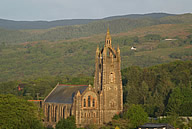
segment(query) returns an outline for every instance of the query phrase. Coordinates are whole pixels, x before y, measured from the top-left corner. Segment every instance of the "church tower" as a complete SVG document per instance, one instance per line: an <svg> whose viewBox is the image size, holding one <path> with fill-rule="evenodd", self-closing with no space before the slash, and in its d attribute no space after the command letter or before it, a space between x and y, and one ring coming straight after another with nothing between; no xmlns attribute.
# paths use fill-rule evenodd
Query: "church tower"
<svg viewBox="0 0 192 129"><path fill-rule="evenodd" d="M105 39L105 44L101 50L100 50L98 46L96 50L95 63L95 71L94 86L96 90L101 95L101 104L102 102L101 108L103 113L101 114L104 123L111 121L112 117L116 114L120 113L123 109L123 91L122 86L121 71L121 67L120 50L118 46L117 49L116 49L112 47L112 45L110 33L108 28L107 31Z"/></svg>

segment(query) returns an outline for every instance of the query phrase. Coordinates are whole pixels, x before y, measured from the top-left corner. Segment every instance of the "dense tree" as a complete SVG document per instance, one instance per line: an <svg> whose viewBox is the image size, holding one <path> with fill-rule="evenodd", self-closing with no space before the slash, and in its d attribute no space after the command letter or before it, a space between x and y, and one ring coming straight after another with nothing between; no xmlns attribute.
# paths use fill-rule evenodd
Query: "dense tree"
<svg viewBox="0 0 192 129"><path fill-rule="evenodd" d="M127 68L122 71L122 76L124 88L124 103L133 104L144 104L144 109L148 112L149 116L158 116L165 115L166 112L165 109L167 110L172 107L171 106L175 107L175 105L171 104L176 97L177 99L176 93L175 96L173 91L177 86L180 89L189 88L188 92L190 91L192 79L192 63L191 61L187 61L183 62L181 61L177 61L171 63L153 66L148 68L141 69L134 66L132 67ZM190 107L190 101L187 100L186 103L182 103L186 106L182 106L183 110L179 109L180 111L184 111L184 108ZM178 110L175 112L185 115L190 115L190 110L185 109L185 114L180 112ZM181 93L189 96L185 98L190 98L189 93L188 94L185 90L186 93ZM173 100L168 103L169 99ZM170 95L175 97L171 97L170 99ZM175 109L171 109L169 110L173 110ZM184 92L184 90L181 91Z"/></svg>
<svg viewBox="0 0 192 129"><path fill-rule="evenodd" d="M32 103L17 97L13 95L0 95L0 128L3 129L14 129L12 128L21 129L43 129L43 126L40 120L42 116L37 107Z"/></svg>
<svg viewBox="0 0 192 129"><path fill-rule="evenodd" d="M179 87L175 89L174 88L173 92L170 97L168 102L167 109L166 108L168 116L170 114L177 114L181 116L190 116L188 115L192 114L192 109L190 108L192 105L192 89L190 88L179 88Z"/></svg>

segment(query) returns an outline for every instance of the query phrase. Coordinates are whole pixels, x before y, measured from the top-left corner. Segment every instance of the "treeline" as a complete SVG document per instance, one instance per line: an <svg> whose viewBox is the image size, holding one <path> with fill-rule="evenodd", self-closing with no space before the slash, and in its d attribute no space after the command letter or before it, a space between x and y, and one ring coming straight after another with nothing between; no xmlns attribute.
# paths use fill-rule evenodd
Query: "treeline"
<svg viewBox="0 0 192 129"><path fill-rule="evenodd" d="M177 62L172 62L167 64L163 64L141 69L142 68L134 66L127 68L122 71L123 82L124 88L124 104L142 104L145 109L148 113L149 116L154 117L162 116L167 115L171 113L175 113L182 116L191 116L192 110L187 109L192 106L192 61L188 61L184 62L180 61L175 61Z"/></svg>
<svg viewBox="0 0 192 129"><path fill-rule="evenodd" d="M63 84L67 84L82 85L86 85L93 84L93 77L87 77L79 75L78 77L64 76L50 77L52 76L39 78L34 79L30 79L19 81L14 81L4 82L0 83L0 94L11 94L22 97L23 98L27 100L43 100L58 83ZM18 88L20 87L21 89L19 90Z"/></svg>

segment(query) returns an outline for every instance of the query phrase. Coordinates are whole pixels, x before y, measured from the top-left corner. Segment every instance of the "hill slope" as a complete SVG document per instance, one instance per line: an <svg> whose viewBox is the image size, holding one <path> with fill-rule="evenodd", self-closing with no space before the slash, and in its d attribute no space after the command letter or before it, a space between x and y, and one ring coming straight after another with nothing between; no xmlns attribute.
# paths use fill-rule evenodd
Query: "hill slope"
<svg viewBox="0 0 192 129"><path fill-rule="evenodd" d="M109 20L101 20L82 25L66 26L59 27L42 30L10 30L0 29L0 41L2 42L15 43L31 41L47 40L51 41L55 41L67 39L71 39L76 38L85 37L97 34L101 34L105 31L109 24L110 26L110 30L112 34L117 33L126 32L131 30L137 28L155 25L164 24L185 24L192 23L192 14L183 14L185 15L180 15L164 17L159 19L149 18L145 18L147 17L136 19L124 18ZM3 35L6 33L11 33L9 34Z"/></svg>
<svg viewBox="0 0 192 129"><path fill-rule="evenodd" d="M0 65L0 73L0 81L1 81L30 78L49 75L56 76L61 76L68 75L77 76L81 74L86 75L93 75L94 69L94 65L95 49L98 44L101 48L104 44L104 40L105 34L99 34L89 37L76 39L56 41L57 42L41 41L29 42L16 45L10 45L2 44L0 47L0 54L1 58ZM145 67L166 62L177 60L192 60L192 35L192 28L191 24L161 24L147 27L137 28L127 32L115 34L112 34L112 43L115 47L119 44L121 52L122 62L122 68L129 66L135 65ZM163 40L167 38L177 38L177 40L169 41ZM130 51L132 46L138 47L136 51Z"/></svg>
<svg viewBox="0 0 192 129"><path fill-rule="evenodd" d="M93 21L101 20L103 19L74 19L64 20L46 21L17 21L2 19L0 19L0 28L16 30L23 29L47 29L59 26L65 26L74 25L87 24ZM104 18L105 20L109 20L123 18L160 18L168 16L173 16L173 14L159 13L152 13L150 14L135 14L119 16L115 16Z"/></svg>

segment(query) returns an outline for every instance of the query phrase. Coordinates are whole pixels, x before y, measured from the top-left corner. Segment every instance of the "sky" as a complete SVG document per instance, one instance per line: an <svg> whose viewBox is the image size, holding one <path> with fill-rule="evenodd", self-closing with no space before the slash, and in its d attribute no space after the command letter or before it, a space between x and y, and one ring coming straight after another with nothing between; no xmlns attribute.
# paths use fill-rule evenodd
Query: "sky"
<svg viewBox="0 0 192 129"><path fill-rule="evenodd" d="M21 21L27 21L46 20L48 21L66 19L98 19L106 17L120 15L137 14L156 13L161 12L175 14L192 13L192 0L0 0L0 18L5 19Z"/></svg>

